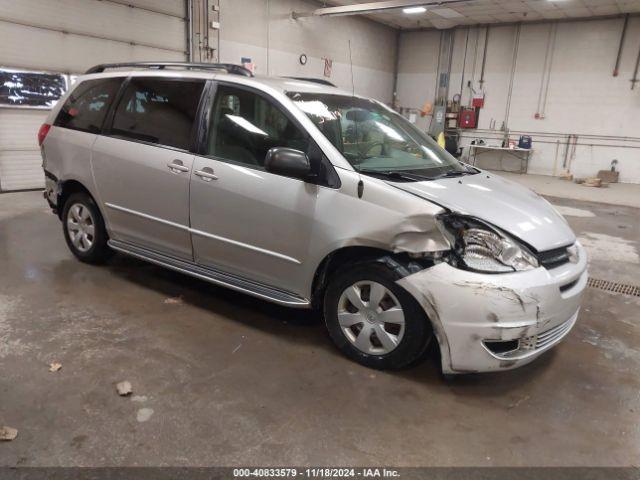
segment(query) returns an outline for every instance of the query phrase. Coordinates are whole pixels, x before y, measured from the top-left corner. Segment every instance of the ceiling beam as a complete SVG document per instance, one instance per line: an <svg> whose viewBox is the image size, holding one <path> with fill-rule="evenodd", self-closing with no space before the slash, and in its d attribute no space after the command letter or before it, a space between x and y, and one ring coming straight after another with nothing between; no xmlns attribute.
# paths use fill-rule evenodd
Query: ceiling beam
<svg viewBox="0 0 640 480"><path fill-rule="evenodd" d="M318 16L340 16L368 14L410 7L422 6L427 8L431 7L435 7L457 3L465 3L470 0L388 0L331 7L320 8L312 11L302 12L291 12L294 19L305 17Z"/></svg>

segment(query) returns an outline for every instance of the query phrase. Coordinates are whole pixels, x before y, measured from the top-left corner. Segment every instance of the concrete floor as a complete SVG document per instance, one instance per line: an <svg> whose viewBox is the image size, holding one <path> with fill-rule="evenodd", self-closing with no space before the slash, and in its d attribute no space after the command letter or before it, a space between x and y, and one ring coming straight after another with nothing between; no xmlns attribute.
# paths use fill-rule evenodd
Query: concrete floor
<svg viewBox="0 0 640 480"><path fill-rule="evenodd" d="M39 192L0 194L0 424L20 429L14 441L0 443L0 465L74 466L169 465L245 465L542 466L639 465L640 459L640 298L588 289L579 322L564 343L529 366L507 373L462 376L448 383L440 378L434 359L403 372L379 372L360 367L337 354L315 315L274 306L121 255L104 267L92 267L74 260L64 244L60 222L47 210ZM591 276L640 284L640 210L554 199L592 254ZM134 397L118 397L115 383L127 379L133 384ZM64 366L53 374L47 366L56 360Z"/></svg>
<svg viewBox="0 0 640 480"><path fill-rule="evenodd" d="M618 183L611 183L604 187L590 187L561 179L553 176L528 174L523 175L509 172L495 171L494 173L524 185L541 195L550 196L555 196L570 199L587 201L640 208L640 184Z"/></svg>

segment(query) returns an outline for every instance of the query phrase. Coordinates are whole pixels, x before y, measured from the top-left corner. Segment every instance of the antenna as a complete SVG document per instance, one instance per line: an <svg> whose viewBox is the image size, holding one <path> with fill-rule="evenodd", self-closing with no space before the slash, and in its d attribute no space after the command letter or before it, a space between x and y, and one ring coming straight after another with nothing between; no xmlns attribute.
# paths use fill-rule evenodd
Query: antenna
<svg viewBox="0 0 640 480"><path fill-rule="evenodd" d="M351 49L351 40L349 39L348 43L349 51L349 55L350 67L351 75L352 91L352 95L356 96L355 95L354 77L353 72L352 52Z"/></svg>

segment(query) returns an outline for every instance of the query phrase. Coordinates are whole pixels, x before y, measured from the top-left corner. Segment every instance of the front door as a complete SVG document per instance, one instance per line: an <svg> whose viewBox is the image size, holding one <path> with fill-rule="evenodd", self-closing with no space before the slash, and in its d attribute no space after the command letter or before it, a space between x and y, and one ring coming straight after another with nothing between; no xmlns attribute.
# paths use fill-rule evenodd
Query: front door
<svg viewBox="0 0 640 480"><path fill-rule="evenodd" d="M206 147L206 155L195 156L191 186L191 219L193 248L196 262L298 294L303 295L303 268L312 230L318 187L300 180L269 173L264 169L264 159L269 148L280 146L306 151L308 146L308 136L275 100L260 92L233 85L219 84L208 117L211 121Z"/></svg>
<svg viewBox="0 0 640 480"><path fill-rule="evenodd" d="M189 227L189 185L194 156L189 151L192 141L192 129L205 81L194 79L173 79L158 77L132 77L115 111L109 136L99 136L93 148L92 164L98 190L112 239L126 242L185 260L193 259Z"/></svg>

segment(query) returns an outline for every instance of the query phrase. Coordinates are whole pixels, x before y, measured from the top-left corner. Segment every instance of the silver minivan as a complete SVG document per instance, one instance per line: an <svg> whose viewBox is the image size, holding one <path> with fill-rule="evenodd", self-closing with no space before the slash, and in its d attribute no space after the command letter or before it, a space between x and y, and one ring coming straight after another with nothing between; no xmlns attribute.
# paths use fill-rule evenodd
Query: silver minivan
<svg viewBox="0 0 640 480"><path fill-rule="evenodd" d="M220 64L140 63L100 65L89 70L58 103L38 133L46 180L45 197L62 222L65 239L72 253L83 262L100 263L117 251L279 304L321 311L331 338L344 354L369 368L401 368L420 360L432 340L438 343L444 374L507 369L526 364L561 341L574 326L587 280L587 256L565 220L549 203L528 189L456 160L410 122L380 102L334 88L324 80L258 77L236 65Z"/></svg>

